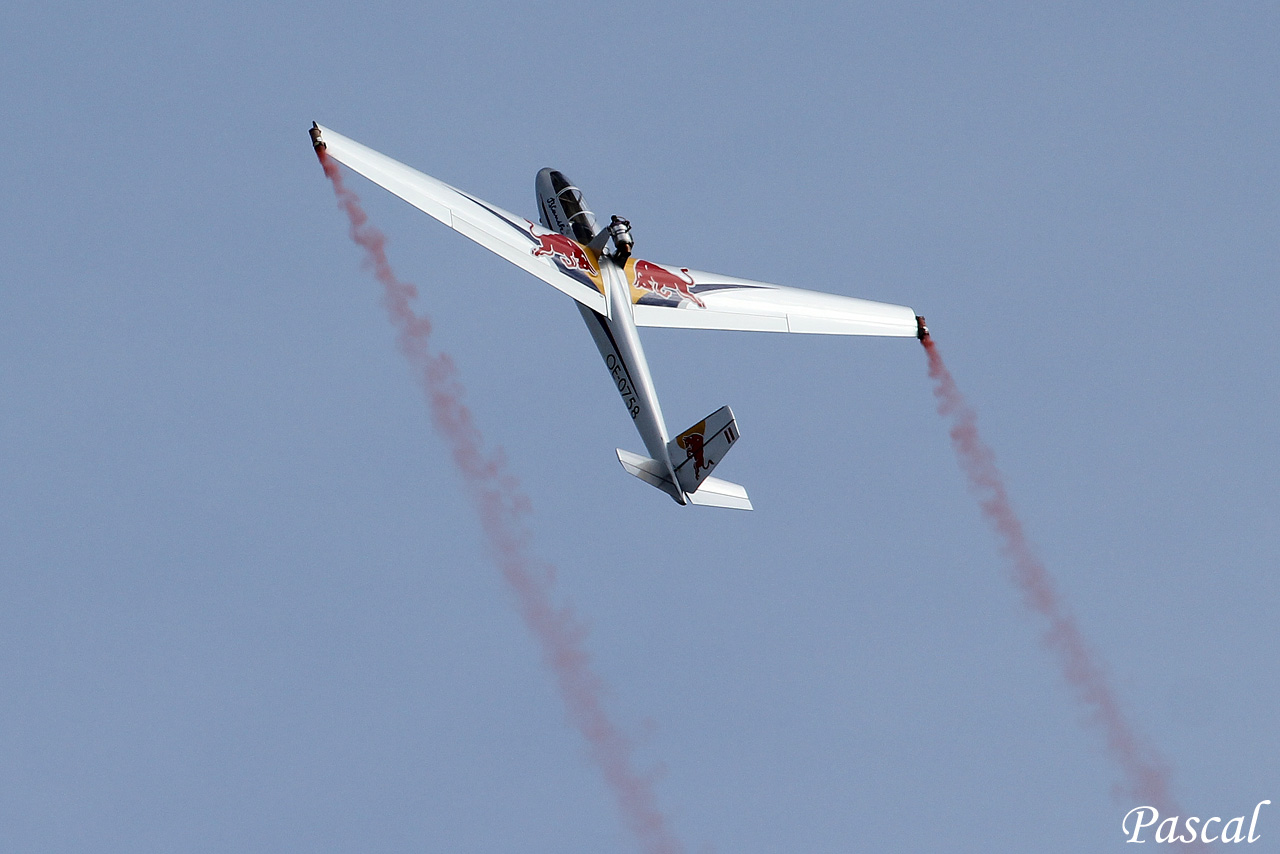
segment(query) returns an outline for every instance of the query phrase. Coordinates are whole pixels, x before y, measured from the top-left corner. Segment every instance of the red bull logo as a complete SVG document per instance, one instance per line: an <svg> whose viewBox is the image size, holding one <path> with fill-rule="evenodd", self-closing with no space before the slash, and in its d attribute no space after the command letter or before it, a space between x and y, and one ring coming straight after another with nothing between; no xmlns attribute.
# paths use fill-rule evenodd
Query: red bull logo
<svg viewBox="0 0 1280 854"><path fill-rule="evenodd" d="M694 464L695 479L700 478L702 470L709 470L710 465L714 465L714 460L708 465L704 455L704 448L705 440L703 432L698 428L704 428L705 421L676 438L677 444L686 451L686 461L692 460Z"/></svg>
<svg viewBox="0 0 1280 854"><path fill-rule="evenodd" d="M567 271L577 270L594 277L600 274L584 247L572 239L557 233L541 233L531 232L540 245L533 248L532 253L535 257L548 256Z"/></svg>
<svg viewBox="0 0 1280 854"><path fill-rule="evenodd" d="M634 286L668 299L688 299L702 309L706 307L702 300L690 289L695 284L691 277L686 278L689 272L688 268L681 268L680 274L674 273L663 267L644 260L637 260L634 267L635 273Z"/></svg>

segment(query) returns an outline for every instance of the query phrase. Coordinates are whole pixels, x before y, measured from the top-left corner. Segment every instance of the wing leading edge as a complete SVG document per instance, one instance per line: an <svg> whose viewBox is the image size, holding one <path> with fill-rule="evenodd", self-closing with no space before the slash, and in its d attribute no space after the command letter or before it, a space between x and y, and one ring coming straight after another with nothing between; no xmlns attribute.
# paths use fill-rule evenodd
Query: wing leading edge
<svg viewBox="0 0 1280 854"><path fill-rule="evenodd" d="M578 243L463 192L323 126L315 124L312 137L328 155L453 229L601 314L609 312L595 253Z"/></svg>

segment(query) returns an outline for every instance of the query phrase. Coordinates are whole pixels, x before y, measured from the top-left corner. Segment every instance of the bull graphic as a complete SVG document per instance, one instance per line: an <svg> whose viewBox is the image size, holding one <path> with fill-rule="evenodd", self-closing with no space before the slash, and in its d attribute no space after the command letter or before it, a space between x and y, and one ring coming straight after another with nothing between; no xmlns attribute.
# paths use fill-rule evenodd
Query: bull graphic
<svg viewBox="0 0 1280 854"><path fill-rule="evenodd" d="M555 233L538 234L530 231L539 244L531 250L534 257L548 256L567 271L578 270L590 276L598 276L599 273L594 263L582 245L568 237Z"/></svg>
<svg viewBox="0 0 1280 854"><path fill-rule="evenodd" d="M689 432L677 437L677 444L686 451L686 461L691 459L695 467L695 479L699 478L701 471L710 469L715 463L706 461L704 455L704 435L700 432Z"/></svg>
<svg viewBox="0 0 1280 854"><path fill-rule="evenodd" d="M669 299L688 299L700 308L706 308L705 303L691 290L695 282L688 276L689 268L680 268L680 274L674 273L659 265L643 260L636 260L634 286Z"/></svg>

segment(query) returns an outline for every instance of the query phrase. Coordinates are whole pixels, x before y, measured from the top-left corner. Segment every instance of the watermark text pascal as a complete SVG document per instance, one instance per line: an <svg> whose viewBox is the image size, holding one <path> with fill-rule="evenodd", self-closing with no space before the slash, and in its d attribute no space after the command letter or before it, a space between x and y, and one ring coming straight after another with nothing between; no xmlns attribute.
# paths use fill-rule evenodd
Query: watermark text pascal
<svg viewBox="0 0 1280 854"><path fill-rule="evenodd" d="M1189 816L1184 820L1179 816L1170 816L1160 821L1159 810L1152 806L1138 806L1126 813L1122 823L1122 829L1127 837L1126 842L1146 843L1148 839L1143 838L1143 832L1154 826L1155 830L1153 840L1158 843L1173 842L1192 843L1196 842L1253 843L1262 837L1257 828L1261 807L1272 804L1270 800L1262 800L1255 806L1245 835L1245 816L1234 817L1224 822L1219 816L1203 819L1196 816Z"/></svg>

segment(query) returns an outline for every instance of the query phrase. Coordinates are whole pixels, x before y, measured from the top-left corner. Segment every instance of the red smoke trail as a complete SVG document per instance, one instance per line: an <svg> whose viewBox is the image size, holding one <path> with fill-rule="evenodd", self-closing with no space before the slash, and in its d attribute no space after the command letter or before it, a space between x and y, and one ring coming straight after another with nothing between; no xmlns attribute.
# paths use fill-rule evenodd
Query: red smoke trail
<svg viewBox="0 0 1280 854"><path fill-rule="evenodd" d="M1167 767L1138 737L1120 711L1118 701L1103 672L1088 649L1073 616L1067 612L1043 563L1037 558L1027 540L1021 522L1012 507L992 450L982 441L977 429L975 411L967 404L929 335L921 338L926 351L939 414L951 419L950 437L962 467L984 513L1002 540L1002 550L1012 563L1014 579L1029 606L1049 622L1044 638L1046 645L1058 654L1064 675L1104 729L1108 750L1120 765L1127 780L1129 794L1167 814L1177 814L1168 790Z"/></svg>
<svg viewBox="0 0 1280 854"><path fill-rule="evenodd" d="M519 518L529 511L529 502L499 455L484 453L482 437L462 399L463 391L456 367L448 355L430 349L431 322L415 313L409 303L418 295L414 285L398 280L386 257L384 235L370 224L355 193L344 186L337 163L320 148L316 151L350 224L350 237L365 250L365 261L384 288L383 301L397 334L398 346L416 373L428 400L433 423L447 442L466 487L476 505L488 543L505 580L515 594L521 615L541 646L544 657L554 673L570 719L588 741L590 749L618 803L625 820L648 854L676 854L683 851L656 805L651 783L631 768L631 743L602 707L602 681L590 668L589 656L584 647L585 631L567 607L558 609L551 603L551 569L537 564L529 554L529 535Z"/></svg>

